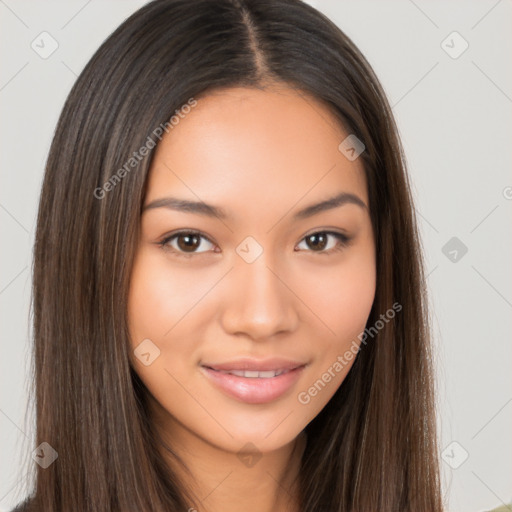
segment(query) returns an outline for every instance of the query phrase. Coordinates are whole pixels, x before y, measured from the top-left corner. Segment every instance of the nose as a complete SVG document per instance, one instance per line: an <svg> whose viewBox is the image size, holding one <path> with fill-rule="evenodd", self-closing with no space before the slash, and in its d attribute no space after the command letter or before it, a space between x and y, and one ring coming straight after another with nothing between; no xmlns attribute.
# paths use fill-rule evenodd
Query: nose
<svg viewBox="0 0 512 512"><path fill-rule="evenodd" d="M255 340L263 340L281 333L292 332L296 329L299 317L296 308L296 298L287 282L286 276L282 275L271 268L264 252L257 260L249 264L240 258L235 264L235 268L229 274L224 308L221 317L222 326L225 332L235 335L245 335Z"/></svg>

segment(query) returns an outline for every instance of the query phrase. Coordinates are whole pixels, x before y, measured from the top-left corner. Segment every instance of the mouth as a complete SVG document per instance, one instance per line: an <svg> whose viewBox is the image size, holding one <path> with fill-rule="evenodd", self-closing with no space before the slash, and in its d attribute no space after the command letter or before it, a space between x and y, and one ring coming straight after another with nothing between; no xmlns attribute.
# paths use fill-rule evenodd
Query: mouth
<svg viewBox="0 0 512 512"><path fill-rule="evenodd" d="M291 390L298 380L307 364L299 362L278 359L263 361L245 359L228 363L216 364L200 364L202 372L213 386L228 396L242 402L252 404L261 404L271 402L281 397Z"/></svg>

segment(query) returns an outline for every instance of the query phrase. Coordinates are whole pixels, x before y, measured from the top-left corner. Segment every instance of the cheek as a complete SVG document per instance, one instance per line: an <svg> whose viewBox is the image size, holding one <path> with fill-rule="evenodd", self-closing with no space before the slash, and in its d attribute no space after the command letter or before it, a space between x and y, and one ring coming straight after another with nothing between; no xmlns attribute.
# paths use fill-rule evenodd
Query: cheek
<svg viewBox="0 0 512 512"><path fill-rule="evenodd" d="M140 249L132 270L128 306L129 329L133 351L131 355L133 367L152 394L163 405L172 397L173 407L187 401L187 396L177 382L184 382L191 377L197 379L197 366L201 348L202 332L211 319L211 311L203 309L206 301L202 300L208 293L219 278L207 269L191 268L184 264L180 269L176 264L171 265L166 257L153 247ZM136 354L147 352L146 345L158 356L147 366L141 363Z"/></svg>
<svg viewBox="0 0 512 512"><path fill-rule="evenodd" d="M353 251L345 261L334 269L326 269L322 272L315 272L315 279L306 279L303 283L302 292L315 314L321 320L310 323L309 337L315 340L315 360L304 386L297 395L297 400L305 416L311 419L320 412L341 385L356 360L360 343L360 336L364 331L375 298L376 278L375 260L373 250Z"/></svg>
<svg viewBox="0 0 512 512"><path fill-rule="evenodd" d="M180 322L191 320L187 315L207 292L211 287L211 277L206 276L202 279L201 272L197 270L193 273L188 270L174 270L164 257L153 248L146 250L141 250L134 265L132 273L128 306L128 313L130 321L130 330L134 345L141 338L169 339Z"/></svg>
<svg viewBox="0 0 512 512"><path fill-rule="evenodd" d="M324 305L326 316L333 330L345 340L348 335L351 339L363 330L371 310L375 294L376 279L373 267L356 266L344 269L337 278L332 280L326 294L331 298Z"/></svg>
<svg viewBox="0 0 512 512"><path fill-rule="evenodd" d="M190 324L191 315L187 315L207 289L207 284L202 284L200 279L192 279L187 272L171 271L171 265L153 248L141 248L138 254L132 270L128 303L129 326L132 348L131 359L133 367L159 405L167 409L184 407L189 399L177 382L183 382L183 375L189 374L194 366L194 352L196 348L193 337L186 336L185 332L195 331ZM151 360L147 366L138 356L137 352L151 353ZM144 352L138 347L144 346Z"/></svg>
<svg viewBox="0 0 512 512"><path fill-rule="evenodd" d="M358 334L364 330L375 297L376 279L375 259L372 250L365 247L347 253L342 262L336 265L322 267L318 265L314 270L302 273L298 293L304 302L314 313L319 321L314 323L317 328L322 329L324 344L335 345L339 348L357 338Z"/></svg>

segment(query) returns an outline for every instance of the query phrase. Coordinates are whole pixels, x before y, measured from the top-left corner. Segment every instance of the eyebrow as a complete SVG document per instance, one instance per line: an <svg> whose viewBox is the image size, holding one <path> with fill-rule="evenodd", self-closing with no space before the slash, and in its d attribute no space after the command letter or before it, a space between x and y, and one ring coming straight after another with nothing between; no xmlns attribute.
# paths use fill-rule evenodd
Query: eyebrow
<svg viewBox="0 0 512 512"><path fill-rule="evenodd" d="M220 219L226 219L229 217L225 210L220 207L212 205L199 201L194 201L172 197L164 197L166 198L157 199L144 206L142 211L159 208L165 208L187 213L193 213L210 217L216 217ZM364 201L358 196L347 192L343 192L333 197L315 204L310 205L295 213L293 218L298 220L311 217L321 212L333 209L348 204L353 204L367 210L368 208Z"/></svg>

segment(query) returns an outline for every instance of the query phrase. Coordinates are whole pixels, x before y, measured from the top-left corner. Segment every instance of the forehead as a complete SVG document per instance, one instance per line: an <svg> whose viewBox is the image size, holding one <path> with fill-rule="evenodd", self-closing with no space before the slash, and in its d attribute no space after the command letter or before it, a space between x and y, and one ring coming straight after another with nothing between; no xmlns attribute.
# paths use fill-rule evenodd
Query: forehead
<svg viewBox="0 0 512 512"><path fill-rule="evenodd" d="M283 86L266 89L234 88L215 91L198 98L196 106L180 113L179 120L159 143L150 171L146 203L170 195L222 205L223 209L229 212L238 208L248 212L256 201L261 206L279 204L286 206L309 204L313 199L330 197L340 192L355 193L367 204L366 182L361 158L351 162L339 151L338 146L349 134L326 105L303 92Z"/></svg>

